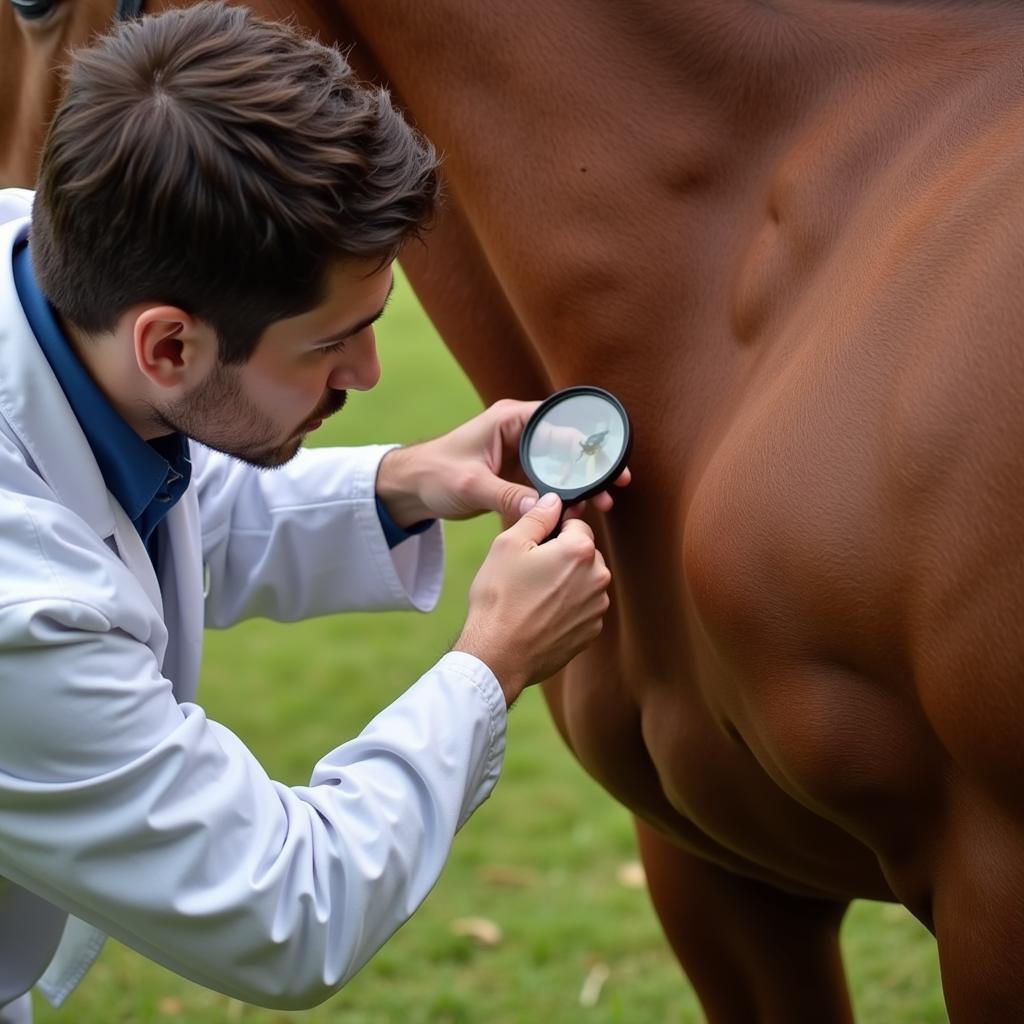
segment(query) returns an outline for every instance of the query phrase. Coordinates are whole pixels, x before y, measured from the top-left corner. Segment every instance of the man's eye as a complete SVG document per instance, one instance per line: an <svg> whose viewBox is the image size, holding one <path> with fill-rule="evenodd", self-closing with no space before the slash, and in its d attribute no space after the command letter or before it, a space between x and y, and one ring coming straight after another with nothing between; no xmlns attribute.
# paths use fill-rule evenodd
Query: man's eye
<svg viewBox="0 0 1024 1024"><path fill-rule="evenodd" d="M321 347L316 350L319 355L324 355L341 351L345 348L345 340L340 340L329 345Z"/></svg>

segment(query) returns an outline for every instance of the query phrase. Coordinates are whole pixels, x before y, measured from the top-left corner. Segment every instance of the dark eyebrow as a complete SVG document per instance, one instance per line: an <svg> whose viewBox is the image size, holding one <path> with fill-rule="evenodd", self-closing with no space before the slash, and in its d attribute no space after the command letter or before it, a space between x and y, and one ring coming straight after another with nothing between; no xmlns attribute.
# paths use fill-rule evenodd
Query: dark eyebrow
<svg viewBox="0 0 1024 1024"><path fill-rule="evenodd" d="M395 280L393 276L388 292L380 309L374 314L362 320L348 329L320 339L311 344L311 348L316 348L333 342L337 342L354 336L374 323L383 316L394 290Z"/></svg>

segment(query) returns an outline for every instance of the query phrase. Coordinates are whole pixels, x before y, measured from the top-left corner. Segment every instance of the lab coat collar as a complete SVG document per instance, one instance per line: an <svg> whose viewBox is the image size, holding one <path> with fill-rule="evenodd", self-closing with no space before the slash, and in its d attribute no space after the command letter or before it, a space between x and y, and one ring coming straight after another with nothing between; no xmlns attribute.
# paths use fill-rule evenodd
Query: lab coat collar
<svg viewBox="0 0 1024 1024"><path fill-rule="evenodd" d="M133 523L145 543L187 487L191 472L187 440L178 432L147 442L131 427L114 407L78 357L55 313L36 281L28 244L15 245L13 261L15 281L22 307L33 333L59 381L99 466L106 485Z"/></svg>
<svg viewBox="0 0 1024 1024"><path fill-rule="evenodd" d="M24 314L15 285L12 269L12 252L29 230L28 218L0 224L0 363L0 412L60 502L75 510L102 540L112 536L122 560L139 581L159 615L163 617L163 604L156 573L134 525L109 493L91 447Z"/></svg>
<svg viewBox="0 0 1024 1024"><path fill-rule="evenodd" d="M11 260L14 247L29 231L28 217L0 225L0 330L0 410L33 460L39 473L63 503L73 508L102 539L115 534L115 517L103 478L87 440L25 317L15 288Z"/></svg>

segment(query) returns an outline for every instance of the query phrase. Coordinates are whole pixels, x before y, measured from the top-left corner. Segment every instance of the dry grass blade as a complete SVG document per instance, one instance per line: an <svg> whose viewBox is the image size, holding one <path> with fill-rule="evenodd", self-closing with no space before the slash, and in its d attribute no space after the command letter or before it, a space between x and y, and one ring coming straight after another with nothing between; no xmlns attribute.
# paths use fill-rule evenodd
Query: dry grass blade
<svg viewBox="0 0 1024 1024"><path fill-rule="evenodd" d="M500 927L494 922L484 918L476 917L467 917L453 920L450 925L451 932L456 935L470 937L482 945L490 947L497 947L502 942L503 933Z"/></svg>

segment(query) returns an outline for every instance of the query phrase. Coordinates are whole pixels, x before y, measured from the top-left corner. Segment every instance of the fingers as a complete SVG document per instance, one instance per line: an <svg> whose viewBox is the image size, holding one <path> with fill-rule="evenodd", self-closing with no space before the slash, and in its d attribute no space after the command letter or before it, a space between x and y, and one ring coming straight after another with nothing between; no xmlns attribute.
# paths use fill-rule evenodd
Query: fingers
<svg viewBox="0 0 1024 1024"><path fill-rule="evenodd" d="M521 401L510 399L503 399L495 403L487 410L487 414L493 417L497 423L499 441L505 448L510 450L515 448L528 420L541 403L537 401Z"/></svg>
<svg viewBox="0 0 1024 1024"><path fill-rule="evenodd" d="M579 518L585 511L589 501L597 512L606 513L614 507L614 499L608 491L602 491L588 499L574 504L568 507L565 513L565 518ZM615 487L624 487L629 485L631 481L631 472L627 467L614 482Z"/></svg>
<svg viewBox="0 0 1024 1024"><path fill-rule="evenodd" d="M494 478L494 485L479 503L485 508L495 511L507 522L514 521L531 509L537 502L537 493L532 488L510 483L499 478Z"/></svg>
<svg viewBox="0 0 1024 1024"><path fill-rule="evenodd" d="M474 492L467 501L474 509L498 512L506 521L513 521L529 509L529 502L524 503L524 499L536 500L537 494L533 488L508 479L510 466L508 460L517 449L525 424L541 402L504 399L495 402L471 422L477 439L467 452L473 460L483 455L483 474L475 481Z"/></svg>
<svg viewBox="0 0 1024 1024"><path fill-rule="evenodd" d="M508 422L524 424L540 405L540 401L527 401L512 399L500 399L492 404L487 411L491 415L501 422Z"/></svg>
<svg viewBox="0 0 1024 1024"><path fill-rule="evenodd" d="M467 503L477 509L497 511L509 522L528 511L537 494L533 489L503 478L503 460L505 453L513 451L517 446L526 423L542 402L503 399L494 403L474 421L484 427L490 433L486 456L489 475L475 490L481 491L469 497ZM591 499L594 509L601 513L608 513L615 503L609 491L602 491ZM613 482L616 487L628 487L633 477L627 466ZM584 513L585 503L579 503L567 510L566 519L576 519Z"/></svg>
<svg viewBox="0 0 1024 1024"><path fill-rule="evenodd" d="M519 499L518 506L518 516L524 515L537 504L538 496L534 491L524 488L522 494Z"/></svg>
<svg viewBox="0 0 1024 1024"><path fill-rule="evenodd" d="M508 522L514 521L536 504L538 495L532 487L515 483L493 474L490 470L485 468L465 474L459 491L460 501L473 515L483 511L495 511Z"/></svg>
<svg viewBox="0 0 1024 1024"><path fill-rule="evenodd" d="M548 492L504 533L525 545L539 545L552 533L558 523L563 506L557 495Z"/></svg>
<svg viewBox="0 0 1024 1024"><path fill-rule="evenodd" d="M585 500L566 507L563 517L563 522L580 519L582 518L588 506L588 502Z"/></svg>
<svg viewBox="0 0 1024 1024"><path fill-rule="evenodd" d="M563 544L568 543L578 546L581 556L591 561L603 586L606 587L610 581L611 576L602 553L596 545L595 536L591 527L583 519L568 518L568 514L565 518L558 538Z"/></svg>
<svg viewBox="0 0 1024 1024"><path fill-rule="evenodd" d="M608 609L610 603L607 591L611 581L611 573L601 552L596 546L593 533L589 526L581 520L571 520L563 523L562 529L557 539L551 543L561 546L563 550L563 557L570 552L579 569L583 571L583 575L576 577L581 588L578 592L589 591L593 598L588 604L588 615L595 615L600 619Z"/></svg>
<svg viewBox="0 0 1024 1024"><path fill-rule="evenodd" d="M570 537L577 537L584 538L589 541L590 545L594 545L594 533L590 526L583 519L566 517L563 523L559 538Z"/></svg>

